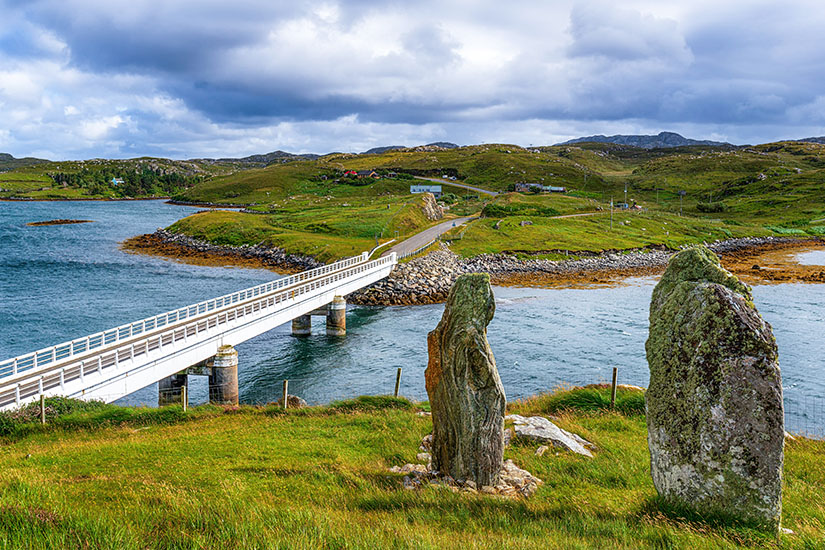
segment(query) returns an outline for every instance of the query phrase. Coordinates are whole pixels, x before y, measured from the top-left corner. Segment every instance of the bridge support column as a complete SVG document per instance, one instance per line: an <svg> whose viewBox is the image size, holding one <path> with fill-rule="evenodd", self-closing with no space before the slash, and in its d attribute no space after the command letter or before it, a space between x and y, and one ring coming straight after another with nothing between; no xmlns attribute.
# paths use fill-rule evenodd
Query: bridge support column
<svg viewBox="0 0 825 550"><path fill-rule="evenodd" d="M335 296L333 300L328 306L326 321L326 331L327 335L338 336L344 336L346 333L346 300L341 296Z"/></svg>
<svg viewBox="0 0 825 550"><path fill-rule="evenodd" d="M188 375L184 372L175 374L163 379L158 382L158 405L163 406L182 403L182 388L188 386Z"/></svg>
<svg viewBox="0 0 825 550"><path fill-rule="evenodd" d="M292 336L306 336L311 334L311 315L302 315L292 320Z"/></svg>
<svg viewBox="0 0 825 550"><path fill-rule="evenodd" d="M238 375L238 354L234 347L227 345L219 347L217 354L213 357L213 364L209 376L209 402L213 404L239 404Z"/></svg>

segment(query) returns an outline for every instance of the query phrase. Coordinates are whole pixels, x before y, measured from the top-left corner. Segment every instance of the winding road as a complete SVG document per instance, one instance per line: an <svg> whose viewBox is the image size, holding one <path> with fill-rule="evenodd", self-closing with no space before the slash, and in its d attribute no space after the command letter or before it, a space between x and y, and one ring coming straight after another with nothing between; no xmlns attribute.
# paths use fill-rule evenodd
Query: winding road
<svg viewBox="0 0 825 550"><path fill-rule="evenodd" d="M403 241L397 244L383 253L382 256L395 251L399 257L410 253L427 244L454 227L456 227L476 218L474 217L463 217L448 220L422 231Z"/></svg>

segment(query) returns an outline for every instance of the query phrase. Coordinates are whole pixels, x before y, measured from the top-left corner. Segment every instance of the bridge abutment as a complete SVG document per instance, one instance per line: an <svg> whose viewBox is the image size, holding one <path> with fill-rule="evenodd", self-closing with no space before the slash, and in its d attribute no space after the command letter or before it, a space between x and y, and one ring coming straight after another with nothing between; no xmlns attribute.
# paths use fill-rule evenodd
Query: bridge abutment
<svg viewBox="0 0 825 550"><path fill-rule="evenodd" d="M292 336L307 336L311 334L311 316L312 315L308 314L297 317L292 320Z"/></svg>
<svg viewBox="0 0 825 550"><path fill-rule="evenodd" d="M225 345L218 348L218 353L214 356L211 369L209 371L209 402L213 404L239 404L238 373L238 354L234 347Z"/></svg>
<svg viewBox="0 0 825 550"><path fill-rule="evenodd" d="M183 395L182 388L188 385L188 375L184 372L171 375L158 381L158 405L163 406L182 403L182 399Z"/></svg>
<svg viewBox="0 0 825 550"><path fill-rule="evenodd" d="M326 334L334 336L344 336L346 333L346 300L341 296L335 296L333 300L328 306L326 320Z"/></svg>

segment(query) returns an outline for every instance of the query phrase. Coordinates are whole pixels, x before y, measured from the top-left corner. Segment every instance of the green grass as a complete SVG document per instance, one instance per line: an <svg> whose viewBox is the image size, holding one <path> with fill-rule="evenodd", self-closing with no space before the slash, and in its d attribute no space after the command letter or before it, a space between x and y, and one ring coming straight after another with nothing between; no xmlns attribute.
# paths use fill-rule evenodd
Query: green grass
<svg viewBox="0 0 825 550"><path fill-rule="evenodd" d="M613 229L610 228L610 212L601 212L588 216L555 219L538 216L517 216L495 219L481 219L471 225L462 239L454 241L451 247L458 254L469 257L479 254L504 252L515 253L541 254L555 250L567 250L576 252L632 249L658 245L676 248L681 245L734 237L756 235L771 235L771 231L758 226L739 225L733 226L727 225L721 220L713 221L656 212L617 211L613 217ZM532 225L521 226L522 221L531 221ZM494 226L501 219L498 230Z"/></svg>
<svg viewBox="0 0 825 550"><path fill-rule="evenodd" d="M121 191L112 188L92 195L89 188L58 188L50 184L49 174L97 170L107 171L155 169L196 176L204 180L176 195L178 199L199 202L243 204L269 214L267 223L218 220L182 223L176 229L229 244L253 244L263 240L283 246L287 251L331 259L372 247L376 233L380 240L408 235L427 226L408 208L410 175L429 176L449 175L464 183L502 192L522 181L567 187L565 195L526 195L507 193L493 199L444 184L444 190L452 193L450 213L459 217L483 212L493 220L503 219L504 231L492 232L484 220L465 233L458 251L463 255L502 251L520 254L552 254L555 249L590 251L631 248L653 244L669 246L737 236L784 235L821 235L821 220L825 218L825 145L783 142L743 148L699 146L649 150L611 144L582 143L577 145L528 148L504 144L476 145L447 150L396 150L378 155L329 154L318 159L277 162L260 169L237 163L186 162L144 158L140 159L55 162L23 167L0 175L0 196L61 199L114 197ZM603 217L579 217L563 223L552 216L608 210L611 202L635 202L644 207L652 221L644 234L627 227L606 234ZM401 176L373 181L352 181L342 177L343 170L397 171ZM514 230L510 225L528 219L534 226Z"/></svg>
<svg viewBox="0 0 825 550"><path fill-rule="evenodd" d="M592 397L553 395L511 404L511 410L522 414L555 413L559 426L582 435L598 447L593 460L560 451L536 457L534 444L514 444L504 454L546 482L530 500L509 500L454 493L434 487L414 492L400 488L400 475L389 474L388 467L414 461L421 438L431 430L430 418L417 416L409 401L384 397L368 397L306 409L284 411L275 407L196 407L185 413L175 405L159 411L135 410L100 404L49 418L49 425L22 424L0 449L0 548L62 549L85 548L139 549L170 548L566 548L685 548L690 550L748 548L818 548L823 539L825 474L821 466L825 443L802 439L786 444L783 525L797 532L776 542L761 532L715 518L700 518L661 506L651 483L644 416L638 413L638 392L619 392L619 402L631 406L628 415L591 406Z"/></svg>
<svg viewBox="0 0 825 550"><path fill-rule="evenodd" d="M169 230L221 245L264 244L283 248L291 253L306 254L326 263L370 250L375 244L376 235L383 242L395 237L397 231L399 240L434 224L421 211L422 196L405 195L398 197L367 197L348 199L302 196L287 197L266 206L266 213L257 214L225 211L202 212L183 219L170 226Z"/></svg>

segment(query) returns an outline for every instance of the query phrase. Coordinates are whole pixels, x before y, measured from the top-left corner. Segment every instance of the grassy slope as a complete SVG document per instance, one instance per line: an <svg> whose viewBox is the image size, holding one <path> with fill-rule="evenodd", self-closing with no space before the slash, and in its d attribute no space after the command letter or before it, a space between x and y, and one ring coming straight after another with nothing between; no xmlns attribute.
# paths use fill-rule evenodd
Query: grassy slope
<svg viewBox="0 0 825 550"><path fill-rule="evenodd" d="M0 198L65 199L94 199L115 198L119 196L114 187L93 195L88 188L70 187L63 187L54 183L48 174L61 173L77 173L83 170L95 171L106 170L118 172L139 172L145 168L158 169L168 173L178 173L184 175L196 175L207 177L230 173L240 169L237 165L182 161L147 157L121 160L95 159L83 161L47 161L34 165L23 166L6 172L0 172Z"/></svg>
<svg viewBox="0 0 825 550"><path fill-rule="evenodd" d="M379 155L329 155L314 162L296 162L212 180L188 192L188 197L214 201L258 202L262 207L290 196L325 196L333 200L386 196L388 202L398 201L407 191L408 180L385 180L362 188L313 180L322 174L332 175L343 169L385 169L427 175L455 174L462 182L502 191L512 184L522 181L561 185L569 189L567 196L524 196L510 193L496 198L487 209L490 219L474 223L453 246L463 256L485 252L520 251L535 253L553 249L593 251L661 244L669 246L747 235L793 234L809 235L825 233L825 198L825 145L781 143L736 150L726 147L690 147L648 150L609 144L586 144L525 149L510 145L481 145L443 151L393 151ZM617 214L612 232L605 215L556 220L551 215L609 210L609 200L624 201L626 185L628 200L636 201L648 211L644 215ZM464 201L454 206L453 213L470 214L483 208L483 201ZM704 213L699 210L699 202L722 203L722 212ZM499 232L491 228L498 219L503 219ZM518 224L528 218L534 225L523 227ZM688 192L680 202L679 190ZM629 219L630 225L618 225ZM324 232L315 232L320 240Z"/></svg>
<svg viewBox="0 0 825 550"><path fill-rule="evenodd" d="M218 244L238 245L263 243L284 248L290 252L309 255L326 262L360 253L374 247L376 234L383 240L393 237L396 230L401 237L424 229L432 223L422 213L420 196L407 195L399 197L359 198L345 200L302 196L280 200L267 214L255 214L221 211L199 213L180 220L170 227L170 231L182 233Z"/></svg>
<svg viewBox="0 0 825 550"><path fill-rule="evenodd" d="M587 251L595 252L645 247L651 245L664 245L674 248L684 244L753 235L770 235L771 231L755 226L728 225L720 221L699 220L661 212L641 212L619 211L614 214L613 229L610 229L610 212L601 212L596 215L555 219L528 215L485 219L472 223L461 239L453 241L451 248L460 255L470 257L478 254L500 252L538 254L552 250ZM533 221L532 225L521 226L523 220ZM501 219L499 230L493 227Z"/></svg>
<svg viewBox="0 0 825 550"><path fill-rule="evenodd" d="M727 147L689 147L647 150L610 144L584 144L526 149L511 145L480 145L440 151L392 151L379 155L332 154L315 161L295 161L248 170L210 165L201 168L212 177L183 193L181 199L204 202L254 204L254 209L272 213L265 221L236 215L228 225L225 213L177 225L177 229L228 243L271 241L286 247L289 251L314 254L326 260L362 250L378 234L385 238L407 235L426 226L404 214L394 222L378 209L389 207L390 213L401 212L410 200L408 179L386 179L363 186L333 184L341 169L383 169L426 175L453 174L466 183L500 191L521 180L568 187L566 197L505 195L495 199L494 204L522 210L491 212L491 218L502 219L505 231L493 232L491 221L481 220L465 233L456 250L467 256L481 252L514 251L539 252L550 249L597 250L660 244L672 245L733 236L775 234L819 235L825 232L825 145L788 142L733 150ZM32 167L0 175L0 186L8 193L36 197L82 197L82 189L37 189L48 184L46 169L77 170L84 164L63 162ZM637 232L633 223L606 233L602 217L553 220L550 215L609 209L610 198L623 202L627 186L627 198L647 208L651 226ZM489 199L467 197L473 193L457 190L459 201L451 206L453 215L470 215L480 211ZM716 202L722 212L702 213L699 203ZM140 158L133 161L93 161L102 163L162 161ZM527 215L534 226L516 227ZM682 211L685 216L679 220L672 217ZM681 200L677 192L687 191Z"/></svg>
<svg viewBox="0 0 825 550"><path fill-rule="evenodd" d="M559 426L581 434L600 448L593 460L559 451L535 457L535 445L514 445L505 454L546 482L531 499L516 501L459 494L433 488L412 492L400 488L400 476L387 473L388 467L414 461L420 439L432 429L430 419L417 416L403 401L371 397L332 408L317 408L286 413L274 408L246 408L231 412L207 405L183 414L178 407L140 411L111 406L54 420L48 428L25 424L0 451L0 539L3 548L469 548L674 548L705 549L777 547L768 537L745 527L684 517L659 507L650 478L644 417L602 412L557 412L570 398L549 396L510 405L520 414L556 412ZM798 534L781 538L781 548L815 548L823 541L825 473L819 464L825 449L823 442L800 440L786 444L783 524ZM638 411L639 394L620 392L620 406ZM593 395L572 401L594 403ZM595 401L605 403L607 389Z"/></svg>

